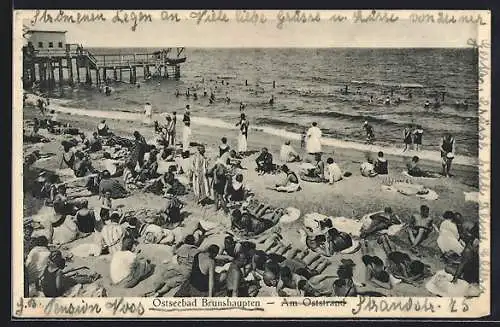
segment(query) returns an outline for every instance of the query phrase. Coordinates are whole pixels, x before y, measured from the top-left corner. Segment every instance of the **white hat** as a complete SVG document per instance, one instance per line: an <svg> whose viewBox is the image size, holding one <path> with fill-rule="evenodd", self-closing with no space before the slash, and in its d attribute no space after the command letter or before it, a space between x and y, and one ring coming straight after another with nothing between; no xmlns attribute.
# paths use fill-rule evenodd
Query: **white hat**
<svg viewBox="0 0 500 327"><path fill-rule="evenodd" d="M365 121L364 123L365 125L368 124L368 121Z"/></svg>

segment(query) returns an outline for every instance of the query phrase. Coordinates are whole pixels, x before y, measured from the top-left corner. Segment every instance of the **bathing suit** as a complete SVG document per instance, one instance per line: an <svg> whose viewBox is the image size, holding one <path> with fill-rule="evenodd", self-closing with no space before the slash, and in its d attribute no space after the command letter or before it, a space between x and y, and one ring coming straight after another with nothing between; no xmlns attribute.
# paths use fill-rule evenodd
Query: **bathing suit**
<svg viewBox="0 0 500 327"><path fill-rule="evenodd" d="M412 142L411 131L409 129L405 129L404 136L404 143L407 144L412 144Z"/></svg>
<svg viewBox="0 0 500 327"><path fill-rule="evenodd" d="M419 129L415 131L415 139L414 143L419 145L423 144L422 143L423 130Z"/></svg>
<svg viewBox="0 0 500 327"><path fill-rule="evenodd" d="M201 271L199 265L199 254L196 254L194 258L193 263L191 275L189 280L192 287L201 292L208 292L209 278L210 277L202 272Z"/></svg>
<svg viewBox="0 0 500 327"><path fill-rule="evenodd" d="M453 148L454 139L453 137L447 138L448 137L443 137L442 147L443 148L441 149L445 151L441 151L441 156L444 157L449 153L452 152Z"/></svg>

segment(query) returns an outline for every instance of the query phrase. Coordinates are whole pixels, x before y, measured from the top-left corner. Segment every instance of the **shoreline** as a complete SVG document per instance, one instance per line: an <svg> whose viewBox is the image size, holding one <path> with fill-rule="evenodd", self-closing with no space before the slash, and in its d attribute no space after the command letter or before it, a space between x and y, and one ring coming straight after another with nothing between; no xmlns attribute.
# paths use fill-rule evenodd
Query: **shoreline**
<svg viewBox="0 0 500 327"><path fill-rule="evenodd" d="M409 160L414 156L418 156L423 161L429 161L437 163L441 162L440 154L437 146L435 151L427 150L418 151L412 150L403 153L400 148L374 144L374 145L323 137L322 142L323 146L367 152L376 153L379 151L383 151L385 155L398 156ZM56 112L70 115L83 116L106 119L112 119L116 120L142 122L144 118L143 114L138 112L134 112L111 110L107 111L103 110L82 109L62 106L65 101L55 99L51 99L51 104L46 108ZM260 132L286 139L298 141L302 138L300 134L270 127L264 126L252 126L248 129L253 132ZM221 120L197 116L191 116L192 124L197 126L221 128L228 130L238 130L233 124L225 122ZM456 155L453 161L453 165L459 165L477 167L479 160L477 157L473 157L461 155ZM161 122L167 113L162 113L158 114L153 114L152 121L157 120ZM177 114L178 118L183 116Z"/></svg>

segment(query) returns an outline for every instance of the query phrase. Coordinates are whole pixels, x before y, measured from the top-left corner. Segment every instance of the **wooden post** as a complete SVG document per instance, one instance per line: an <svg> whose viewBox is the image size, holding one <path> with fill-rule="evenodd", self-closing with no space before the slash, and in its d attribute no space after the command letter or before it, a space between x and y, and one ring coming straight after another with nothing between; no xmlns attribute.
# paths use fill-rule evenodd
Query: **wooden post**
<svg viewBox="0 0 500 327"><path fill-rule="evenodd" d="M113 71L114 79L114 81L117 81L118 80L118 76L116 68L116 66Z"/></svg>
<svg viewBox="0 0 500 327"><path fill-rule="evenodd" d="M74 85L73 66L72 58L69 56L67 56L66 61L67 66L69 75L69 85L72 86Z"/></svg>
<svg viewBox="0 0 500 327"><path fill-rule="evenodd" d="M133 70L132 66L129 66L130 73L129 74L129 80L130 84L134 84L133 77Z"/></svg>
<svg viewBox="0 0 500 327"><path fill-rule="evenodd" d="M122 68L120 68L119 71L119 80L121 83L123 75L122 74Z"/></svg>
<svg viewBox="0 0 500 327"><path fill-rule="evenodd" d="M76 65L77 80L79 84L81 82L80 75L80 69L79 62L79 58L77 57L75 61Z"/></svg>
<svg viewBox="0 0 500 327"><path fill-rule="evenodd" d="M89 85L93 84L92 83L92 79L89 65L88 64L87 62L85 69L86 67L86 83Z"/></svg>
<svg viewBox="0 0 500 327"><path fill-rule="evenodd" d="M54 67L51 59L49 59L49 63L50 83L50 88L52 89L55 85L55 84Z"/></svg>
<svg viewBox="0 0 500 327"><path fill-rule="evenodd" d="M36 80L36 74L35 67L35 63L33 63L35 62L31 63L30 68L30 79L33 84Z"/></svg>
<svg viewBox="0 0 500 327"><path fill-rule="evenodd" d="M59 68L59 77L58 75L59 81L59 86L62 87L63 83L63 78L64 80L63 73L63 69L62 62L63 62L62 58L59 58L58 62Z"/></svg>
<svg viewBox="0 0 500 327"><path fill-rule="evenodd" d="M106 68L104 65L103 70L103 75L102 79L103 77L103 82L106 83L107 79Z"/></svg>
<svg viewBox="0 0 500 327"><path fill-rule="evenodd" d="M134 65L133 69L134 77L134 83L138 82L137 81L137 69Z"/></svg>

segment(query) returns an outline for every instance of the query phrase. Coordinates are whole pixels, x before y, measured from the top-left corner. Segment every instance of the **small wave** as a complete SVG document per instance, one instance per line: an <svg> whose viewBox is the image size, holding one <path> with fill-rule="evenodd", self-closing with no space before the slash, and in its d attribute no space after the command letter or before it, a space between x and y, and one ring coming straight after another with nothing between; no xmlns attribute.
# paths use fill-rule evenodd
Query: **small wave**
<svg viewBox="0 0 500 327"><path fill-rule="evenodd" d="M424 85L417 83L400 83L380 82L367 81L359 80L352 80L351 82L352 84L365 85L380 86L387 87L408 88L424 88Z"/></svg>

